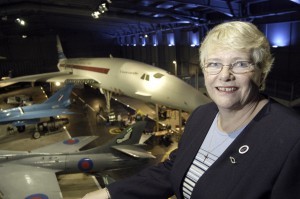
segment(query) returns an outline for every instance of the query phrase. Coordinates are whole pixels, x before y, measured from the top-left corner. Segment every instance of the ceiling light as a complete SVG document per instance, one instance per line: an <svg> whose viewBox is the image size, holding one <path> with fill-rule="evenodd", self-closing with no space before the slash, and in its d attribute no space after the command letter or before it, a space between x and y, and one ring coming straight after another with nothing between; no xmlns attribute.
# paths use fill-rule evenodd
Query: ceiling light
<svg viewBox="0 0 300 199"><path fill-rule="evenodd" d="M19 18L18 18L14 21L17 21L15 22L22 26L25 26L26 24L26 23L23 19Z"/></svg>
<svg viewBox="0 0 300 199"><path fill-rule="evenodd" d="M100 17L99 16L102 14L98 11L94 11L91 15L92 15L92 17L96 19Z"/></svg>
<svg viewBox="0 0 300 199"><path fill-rule="evenodd" d="M300 0L289 0L298 4L300 4Z"/></svg>
<svg viewBox="0 0 300 199"><path fill-rule="evenodd" d="M106 6L106 3L101 3L103 4L99 5L98 10L102 13L107 12L105 11L109 11L108 10Z"/></svg>
<svg viewBox="0 0 300 199"><path fill-rule="evenodd" d="M91 14L93 18L97 19L98 17L99 19L99 16L107 11L108 11L107 5L106 4L108 3L101 3L98 7L98 9Z"/></svg>

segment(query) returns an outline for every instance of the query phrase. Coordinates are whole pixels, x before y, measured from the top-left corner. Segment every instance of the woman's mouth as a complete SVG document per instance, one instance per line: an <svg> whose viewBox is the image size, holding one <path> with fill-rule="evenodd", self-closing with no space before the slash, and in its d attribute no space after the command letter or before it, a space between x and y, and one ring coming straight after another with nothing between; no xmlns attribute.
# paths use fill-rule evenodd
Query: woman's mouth
<svg viewBox="0 0 300 199"><path fill-rule="evenodd" d="M236 87L216 87L216 89L222 92L233 92L239 89Z"/></svg>

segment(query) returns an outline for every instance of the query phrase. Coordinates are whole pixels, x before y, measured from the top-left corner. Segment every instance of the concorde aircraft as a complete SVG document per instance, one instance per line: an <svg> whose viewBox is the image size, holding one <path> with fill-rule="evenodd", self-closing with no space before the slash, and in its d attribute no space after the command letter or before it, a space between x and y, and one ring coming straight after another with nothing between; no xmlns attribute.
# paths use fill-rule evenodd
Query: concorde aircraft
<svg viewBox="0 0 300 199"><path fill-rule="evenodd" d="M75 113L68 110L68 106L71 104L70 99L70 95L74 86L74 84L69 83L55 93L48 99L44 102L40 104L35 104L27 106L13 108L0 111L0 124L10 124L18 129L19 132L23 132L25 129L25 125L31 124L35 124L40 122L40 118L54 117L58 115L74 114Z"/></svg>
<svg viewBox="0 0 300 199"><path fill-rule="evenodd" d="M110 100L113 93L118 94L123 94L127 96L165 106L190 112L198 106L206 103L210 101L208 97L180 79L164 70L147 64L132 60L120 58L73 58L67 59L64 54L59 38L57 36L57 46L59 59L58 66L59 72L46 73L42 74L13 78L7 81L22 82L33 82L37 81L56 82L79 82L90 83L98 86L100 90L105 96L108 112L110 109ZM6 79L0 83L0 86L6 82Z"/></svg>
<svg viewBox="0 0 300 199"><path fill-rule="evenodd" d="M104 145L82 151L78 150L97 138L96 136L86 136L73 138L30 151L10 151L0 150L0 198L7 199L19 199L23 198L28 199L42 198L53 199L58 199L63 198L57 179L56 174L71 173L92 173L103 172L107 170L114 169L127 168L136 165L140 165L155 157L138 146L139 141L146 124L145 121L141 121L125 129L111 141Z"/></svg>

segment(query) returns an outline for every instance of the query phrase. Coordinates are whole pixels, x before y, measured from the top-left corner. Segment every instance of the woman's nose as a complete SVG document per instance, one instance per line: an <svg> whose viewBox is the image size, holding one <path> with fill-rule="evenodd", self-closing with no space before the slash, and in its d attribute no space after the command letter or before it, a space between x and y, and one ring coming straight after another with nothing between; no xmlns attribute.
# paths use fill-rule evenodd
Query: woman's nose
<svg viewBox="0 0 300 199"><path fill-rule="evenodd" d="M234 76L230 68L230 66L224 65L222 68L222 69L219 74L219 76L220 80L227 81L232 80Z"/></svg>

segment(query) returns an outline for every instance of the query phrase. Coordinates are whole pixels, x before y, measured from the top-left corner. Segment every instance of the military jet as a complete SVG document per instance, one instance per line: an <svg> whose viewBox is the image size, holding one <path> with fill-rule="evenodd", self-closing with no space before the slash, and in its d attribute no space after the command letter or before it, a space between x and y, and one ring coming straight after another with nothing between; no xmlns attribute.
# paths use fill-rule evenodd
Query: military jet
<svg viewBox="0 0 300 199"><path fill-rule="evenodd" d="M66 173L93 173L102 172L106 170L121 168L126 168L146 162L147 159L155 158L156 157L139 147L138 144L146 124L144 120L126 128L112 140L104 145L84 150L79 150L98 137L96 136L88 136L76 137L50 145L30 151L12 151L0 150L0 191L0 198L6 199L21 198L31 199L36 198L58 199L63 198L57 179L56 175Z"/></svg>
<svg viewBox="0 0 300 199"><path fill-rule="evenodd" d="M70 97L71 92L74 86L73 84L66 84L65 86L54 94L48 99L44 102L40 104L35 104L28 106L18 107L4 110L0 111L0 124L10 124L18 129L19 133L25 131L25 125L31 124L35 124L39 122L41 118L53 117L59 115L71 114L75 113L70 111L66 108L71 104ZM53 122L54 117L51 121Z"/></svg>

